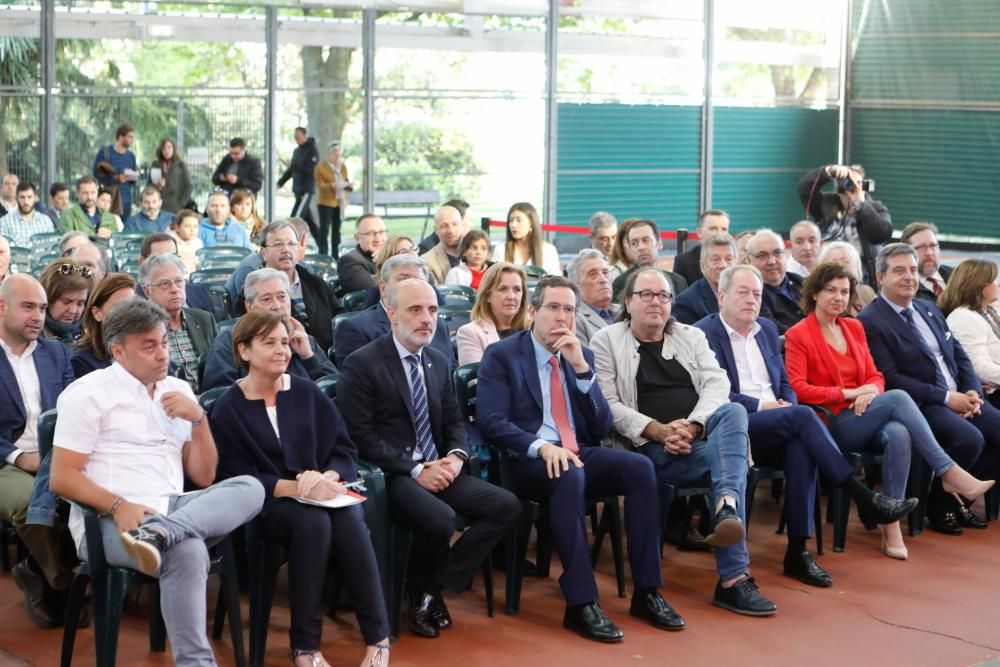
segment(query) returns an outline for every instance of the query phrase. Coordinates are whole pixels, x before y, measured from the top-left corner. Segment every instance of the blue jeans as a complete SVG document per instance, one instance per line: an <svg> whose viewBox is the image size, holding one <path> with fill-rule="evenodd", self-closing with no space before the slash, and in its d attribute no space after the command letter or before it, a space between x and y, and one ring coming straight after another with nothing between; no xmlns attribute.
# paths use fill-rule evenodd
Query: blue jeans
<svg viewBox="0 0 1000 667"><path fill-rule="evenodd" d="M35 477L35 482L30 499L25 524L50 526L55 527L57 520L57 497L49 491L49 483L51 464L51 451L41 461Z"/></svg>
<svg viewBox="0 0 1000 667"><path fill-rule="evenodd" d="M721 498L728 495L736 500L739 517L745 524L745 510L743 506L748 472L748 418L745 408L737 403L727 403L718 408L707 421L703 438L694 442L691 453L684 455L673 455L666 452L660 443L650 442L637 449L653 461L658 481L672 484L695 485L706 483L710 485L713 506ZM749 567L749 555L745 539L736 545L714 549L718 574L722 580L728 580L747 572Z"/></svg>
<svg viewBox="0 0 1000 667"><path fill-rule="evenodd" d="M899 499L904 498L910 466L911 444L939 477L956 464L944 451L933 435L927 421L910 396L901 390L896 389L877 396L862 416L857 416L851 409L845 409L831 419L830 430L842 451L853 452L875 450L884 452L882 472L884 493L889 497Z"/></svg>

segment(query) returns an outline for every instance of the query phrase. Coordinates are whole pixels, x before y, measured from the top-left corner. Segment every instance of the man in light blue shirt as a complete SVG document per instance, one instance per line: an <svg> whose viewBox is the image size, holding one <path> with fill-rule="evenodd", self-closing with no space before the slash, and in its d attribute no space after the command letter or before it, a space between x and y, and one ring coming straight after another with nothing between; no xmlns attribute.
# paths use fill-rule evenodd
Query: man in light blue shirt
<svg viewBox="0 0 1000 667"><path fill-rule="evenodd" d="M241 225L230 218L230 206L228 197L225 192L215 191L209 197L206 211L207 215L202 221L198 232L200 240L206 248L218 245L233 245L252 248L247 230Z"/></svg>
<svg viewBox="0 0 1000 667"><path fill-rule="evenodd" d="M175 216L168 212L162 211L162 196L157 188L151 185L143 190L140 201L141 209L125 221L123 231L127 233L140 232L144 233L165 232Z"/></svg>

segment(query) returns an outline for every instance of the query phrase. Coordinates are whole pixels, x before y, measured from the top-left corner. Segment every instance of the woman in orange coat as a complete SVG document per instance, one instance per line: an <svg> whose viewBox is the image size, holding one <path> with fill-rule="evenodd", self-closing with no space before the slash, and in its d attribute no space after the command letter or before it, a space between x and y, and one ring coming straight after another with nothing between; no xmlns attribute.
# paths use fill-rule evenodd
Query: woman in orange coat
<svg viewBox="0 0 1000 667"><path fill-rule="evenodd" d="M955 463L938 444L925 419L910 396L901 390L885 391L885 379L875 366L860 322L844 315L855 294L857 281L848 270L835 263L820 264L807 278L802 289L802 309L808 316L786 332L786 364L790 382L800 402L827 407L832 413L828 427L843 452L878 449L884 452L883 473L884 494L891 498L902 498L906 488L912 445L942 480L945 490L973 499L983 495L994 483L979 481ZM883 554L893 558L906 559L907 552L897 523L881 526Z"/></svg>

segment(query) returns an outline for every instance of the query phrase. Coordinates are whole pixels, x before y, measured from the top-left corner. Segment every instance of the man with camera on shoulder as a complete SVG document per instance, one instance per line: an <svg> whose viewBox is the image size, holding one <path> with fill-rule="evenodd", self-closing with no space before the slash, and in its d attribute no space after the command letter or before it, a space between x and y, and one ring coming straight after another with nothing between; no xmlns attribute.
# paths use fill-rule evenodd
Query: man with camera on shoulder
<svg viewBox="0 0 1000 667"><path fill-rule="evenodd" d="M875 277L875 261L881 244L891 239L892 223L889 211L881 202L872 198L871 194L875 189L874 179L867 179L862 166L827 165L811 171L800 180L798 186L799 196L808 214L820 227L823 241L845 241L854 246L861 256L864 273L863 282L873 285ZM833 192L822 190L830 182L836 187Z"/></svg>

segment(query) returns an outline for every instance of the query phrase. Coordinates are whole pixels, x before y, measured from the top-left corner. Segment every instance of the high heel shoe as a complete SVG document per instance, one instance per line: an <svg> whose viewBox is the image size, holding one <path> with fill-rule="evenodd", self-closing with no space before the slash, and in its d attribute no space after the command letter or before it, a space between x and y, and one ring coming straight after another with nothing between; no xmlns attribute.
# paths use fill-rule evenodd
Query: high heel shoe
<svg viewBox="0 0 1000 667"><path fill-rule="evenodd" d="M904 561L908 559L908 550L905 546L899 547L894 547L889 545L886 538L886 534L884 528L881 530L882 536L881 549L883 554L888 557Z"/></svg>
<svg viewBox="0 0 1000 667"><path fill-rule="evenodd" d="M375 651L369 660L365 663L364 667L385 667L388 663L388 656L390 645L386 642L381 642L374 645ZM385 662L382 661L384 657Z"/></svg>
<svg viewBox="0 0 1000 667"><path fill-rule="evenodd" d="M310 663L309 667L330 667L329 663L324 659L319 650L315 651L295 649L290 649L290 655L293 665L297 665L296 659L301 656L305 656L309 657Z"/></svg>
<svg viewBox="0 0 1000 667"><path fill-rule="evenodd" d="M995 485L995 480L990 480L980 481L969 475L970 479L975 480L965 488L961 488L942 479L942 487L945 493L952 494L958 494L970 502L973 502L984 494Z"/></svg>

